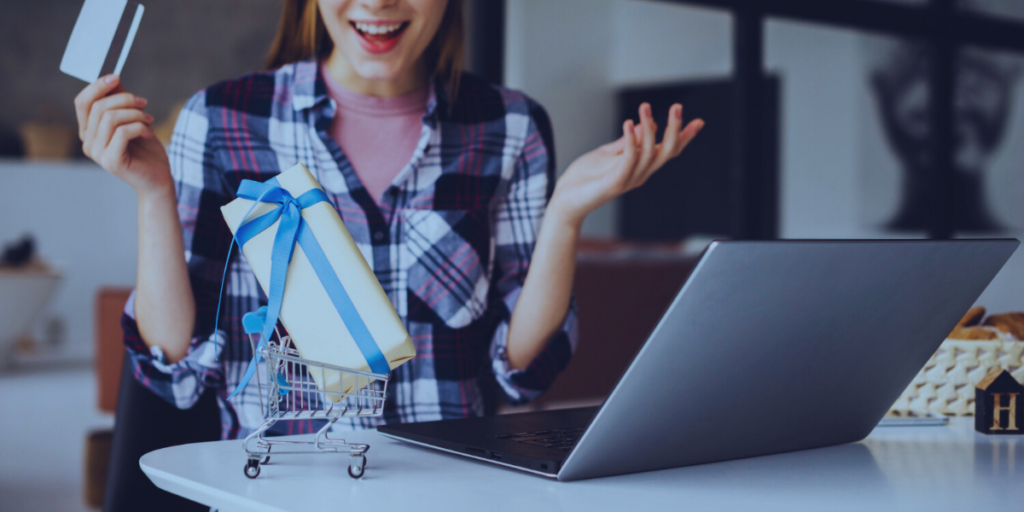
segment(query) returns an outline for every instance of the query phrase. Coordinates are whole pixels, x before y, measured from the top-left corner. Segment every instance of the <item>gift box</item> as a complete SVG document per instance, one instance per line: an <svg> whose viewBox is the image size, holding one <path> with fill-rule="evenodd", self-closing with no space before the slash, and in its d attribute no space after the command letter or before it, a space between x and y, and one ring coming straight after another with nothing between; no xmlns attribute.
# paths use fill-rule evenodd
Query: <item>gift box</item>
<svg viewBox="0 0 1024 512"><path fill-rule="evenodd" d="M310 360L360 371L387 373L415 356L415 348L399 316L332 205L314 178L302 164L298 164L264 183L243 182L236 200L222 207L222 213L263 290L270 299L267 332L273 327L275 302L279 302L279 319L302 357ZM355 380L349 374L310 372L319 388L352 393ZM287 254L289 246L292 252L288 262Z"/></svg>

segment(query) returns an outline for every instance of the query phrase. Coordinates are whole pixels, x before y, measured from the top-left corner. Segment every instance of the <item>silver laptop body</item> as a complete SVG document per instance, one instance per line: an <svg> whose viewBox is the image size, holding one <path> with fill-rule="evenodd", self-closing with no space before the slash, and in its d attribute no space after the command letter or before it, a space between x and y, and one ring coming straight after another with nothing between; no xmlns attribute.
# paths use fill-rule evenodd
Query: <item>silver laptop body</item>
<svg viewBox="0 0 1024 512"><path fill-rule="evenodd" d="M712 243L607 399L586 426L584 432L554 473L518 468L566 481L751 457L859 441L867 436L964 314L971 307L1019 245L1017 239L937 241L729 241ZM507 459L495 461L497 453L458 449L458 440L467 443L481 430L501 432L501 422L514 422L516 415L393 426L384 435L516 468ZM542 419L556 420L581 413L565 410L522 417L538 427Z"/></svg>

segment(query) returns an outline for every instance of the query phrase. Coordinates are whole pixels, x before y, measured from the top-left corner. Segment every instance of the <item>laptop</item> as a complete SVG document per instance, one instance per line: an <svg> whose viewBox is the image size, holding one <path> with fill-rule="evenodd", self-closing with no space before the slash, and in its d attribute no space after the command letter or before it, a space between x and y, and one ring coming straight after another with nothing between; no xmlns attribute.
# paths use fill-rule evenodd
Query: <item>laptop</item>
<svg viewBox="0 0 1024 512"><path fill-rule="evenodd" d="M867 436L1014 252L1020 241L1010 240L901 241L720 241L711 244L619 381L600 407L380 426L378 432L395 439L564 481L647 471L794 451L854 442Z"/></svg>

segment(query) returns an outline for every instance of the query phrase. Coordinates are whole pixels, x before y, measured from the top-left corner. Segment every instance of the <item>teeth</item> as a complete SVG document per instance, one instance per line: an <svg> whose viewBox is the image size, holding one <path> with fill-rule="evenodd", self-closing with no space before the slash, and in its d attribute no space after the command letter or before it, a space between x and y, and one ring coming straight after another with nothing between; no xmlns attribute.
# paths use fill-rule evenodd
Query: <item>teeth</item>
<svg viewBox="0 0 1024 512"><path fill-rule="evenodd" d="M363 23L357 23L354 24L358 31L368 34L375 35L387 34L397 30L403 25L399 23L388 25L383 25Z"/></svg>

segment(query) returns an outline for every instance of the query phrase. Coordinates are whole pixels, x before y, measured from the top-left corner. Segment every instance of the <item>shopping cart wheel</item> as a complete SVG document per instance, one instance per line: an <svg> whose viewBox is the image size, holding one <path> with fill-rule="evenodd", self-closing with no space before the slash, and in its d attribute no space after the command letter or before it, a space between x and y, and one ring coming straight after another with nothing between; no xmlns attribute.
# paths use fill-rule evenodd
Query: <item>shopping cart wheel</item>
<svg viewBox="0 0 1024 512"><path fill-rule="evenodd" d="M251 479L255 479L260 473L259 460L250 460L247 461L244 471L246 476Z"/></svg>
<svg viewBox="0 0 1024 512"><path fill-rule="evenodd" d="M357 479L362 477L364 475L366 462L367 462L365 455L361 455L359 464L351 463L348 470L350 477Z"/></svg>

